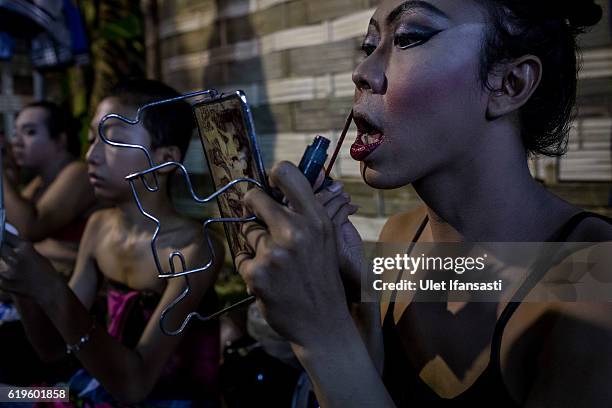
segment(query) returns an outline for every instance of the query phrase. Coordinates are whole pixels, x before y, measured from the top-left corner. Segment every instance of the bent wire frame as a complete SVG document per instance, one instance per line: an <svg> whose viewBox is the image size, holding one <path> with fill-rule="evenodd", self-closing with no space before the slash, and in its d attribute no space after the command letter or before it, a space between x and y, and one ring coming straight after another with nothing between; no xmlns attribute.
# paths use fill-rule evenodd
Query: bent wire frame
<svg viewBox="0 0 612 408"><path fill-rule="evenodd" d="M213 218L203 221L203 232L211 258L204 266L188 269L184 255L178 250L172 252L168 257L169 270L165 271L160 260L157 248L157 239L162 225L160 220L146 210L143 206L135 184L139 179L147 191L155 193L160 189L156 173L163 169L173 167L179 171L188 189L189 194L194 201L201 204L208 203L221 195L234 186L240 183L251 183L262 189L264 187L256 180L249 178L241 178L233 180L207 197L201 197L196 194L189 173L183 164L176 162L166 162L155 166L148 148L141 145L110 141L105 135L104 126L108 120L115 119L130 125L136 125L141 122L143 114L146 110L159 105L168 104L200 96L206 96L213 99L220 95L216 90L204 90L186 94L173 98L152 102L144 105L137 110L136 117L132 119L124 116L112 113L103 117L98 126L98 133L101 140L105 143L114 147L141 150L145 155L149 165L148 169L128 175L126 179L130 185L133 197L141 214L155 224L155 229L151 239L151 249L159 278L170 279L184 277L185 287L181 294L163 309L160 319L160 328L164 334L175 336L182 333L192 319L207 321L216 318L229 311L254 301L256 297L250 296L226 308L208 316L203 316L196 312L189 313L176 330L167 329L164 322L169 312L188 296L191 290L188 275L195 273L204 272L211 268L215 261L214 250L208 227L215 223L243 223L257 220L254 216L239 218ZM154 185L150 185L146 178L149 174L153 177ZM176 269L175 262L178 258L180 270Z"/></svg>
<svg viewBox="0 0 612 408"><path fill-rule="evenodd" d="M144 146L137 144L133 144L111 141L105 136L104 129L104 125L108 120L115 119L130 125L136 125L141 122L144 111L157 106L174 103L182 100L194 98L200 96L207 96L211 98L218 96L218 92L213 89L208 90L196 91L168 99L156 101L146 104L138 108L135 119L131 119L121 115L112 113L107 115L102 118L98 126L98 135L103 142L114 147L136 149L142 151L146 157L150 168L155 167L150 153ZM149 186L147 181L143 179L143 183L149 192L156 192L158 189L157 176L153 172L153 176L155 183L154 187Z"/></svg>

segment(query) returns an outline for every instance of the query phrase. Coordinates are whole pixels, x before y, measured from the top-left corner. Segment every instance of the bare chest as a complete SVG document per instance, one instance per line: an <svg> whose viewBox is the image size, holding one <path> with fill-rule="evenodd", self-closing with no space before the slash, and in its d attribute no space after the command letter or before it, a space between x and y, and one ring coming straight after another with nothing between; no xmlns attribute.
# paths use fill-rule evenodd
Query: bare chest
<svg viewBox="0 0 612 408"><path fill-rule="evenodd" d="M146 236L132 236L115 232L110 232L104 236L96 249L96 260L99 270L106 278L137 290L152 290L159 293L163 291L165 283L157 277L157 270L152 253L150 243L150 236L147 240Z"/></svg>

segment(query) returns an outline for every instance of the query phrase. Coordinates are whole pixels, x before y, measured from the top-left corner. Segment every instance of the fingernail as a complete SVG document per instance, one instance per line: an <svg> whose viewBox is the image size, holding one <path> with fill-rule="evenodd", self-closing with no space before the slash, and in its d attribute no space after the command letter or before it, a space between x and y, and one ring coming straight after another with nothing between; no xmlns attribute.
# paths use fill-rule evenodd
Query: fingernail
<svg viewBox="0 0 612 408"><path fill-rule="evenodd" d="M328 190L333 193L336 193L342 190L343 186L344 185L340 182L335 182L328 187L327 188Z"/></svg>

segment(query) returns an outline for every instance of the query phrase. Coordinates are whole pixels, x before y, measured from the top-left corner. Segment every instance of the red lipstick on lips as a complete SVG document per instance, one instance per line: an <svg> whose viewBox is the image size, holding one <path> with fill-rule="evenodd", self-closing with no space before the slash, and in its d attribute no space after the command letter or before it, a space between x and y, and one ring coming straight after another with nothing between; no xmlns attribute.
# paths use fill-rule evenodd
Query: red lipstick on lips
<svg viewBox="0 0 612 408"><path fill-rule="evenodd" d="M381 133L375 142L367 144L363 141L361 133L351 147L350 152L352 158L357 161L363 161L382 144L384 139Z"/></svg>
<svg viewBox="0 0 612 408"><path fill-rule="evenodd" d="M332 167L339 154L341 148L351 124L352 124L354 120L358 127L358 134L357 139L353 144L350 150L351 157L358 161L362 161L378 147L384 142L384 136L383 132L375 128L364 118L359 115L355 118L354 111L351 111L347 118L341 135L326 171L326 176L330 175ZM363 139L363 135L368 135L368 140L370 137L375 138L375 141L371 143L365 143Z"/></svg>
<svg viewBox="0 0 612 408"><path fill-rule="evenodd" d="M357 161L363 161L383 143L384 139L384 134L365 117L358 115L355 118L355 122L357 126L358 130L357 138L351 147L350 152L353 159Z"/></svg>

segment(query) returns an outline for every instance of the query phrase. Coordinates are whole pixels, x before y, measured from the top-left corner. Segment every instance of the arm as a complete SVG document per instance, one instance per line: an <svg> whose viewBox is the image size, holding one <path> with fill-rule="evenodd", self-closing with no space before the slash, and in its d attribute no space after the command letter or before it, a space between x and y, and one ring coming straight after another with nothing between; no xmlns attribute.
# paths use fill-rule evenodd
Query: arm
<svg viewBox="0 0 612 408"><path fill-rule="evenodd" d="M380 312L380 304L376 302L351 304L351 310L353 319L375 367L380 375L382 375L384 364L384 345L381 327L382 327Z"/></svg>
<svg viewBox="0 0 612 408"><path fill-rule="evenodd" d="M321 407L345 407L343 406L382 408L395 406L387 392L381 379L380 375L359 335L359 331L351 321L347 321L333 333L323 336L310 346L304 347L293 345L294 352L306 370L312 382Z"/></svg>
<svg viewBox="0 0 612 408"><path fill-rule="evenodd" d="M13 300L19 312L24 329L29 341L42 361L48 364L56 362L65 357L65 344L60 334L54 326L38 303L29 298L14 295Z"/></svg>
<svg viewBox="0 0 612 408"><path fill-rule="evenodd" d="M28 264L34 257L35 252L30 245L22 242L13 242L14 252L4 246L2 247L3 258L10 266L9 271L0 271L0 286L18 296L31 297L37 304L36 313L43 311L62 338L64 344L76 344L82 336L89 333L90 339L76 354L83 365L102 385L117 400L127 403L135 403L145 398L156 383L168 359L181 341L182 336L171 337L164 335L159 327L159 318L164 307L172 301L183 291L184 279L174 279L169 281L160 301L135 348L129 349L106 333L103 327L92 328L94 323L88 311L95 294L94 285L84 283L85 277L91 269L85 268L81 280L76 277L71 283L72 289L41 263L34 265ZM220 262L208 273L201 273L190 277L192 292L168 316L165 323L172 328L178 327L188 313L196 309L199 304L201 297L214 282ZM198 264L203 264L207 253L198 245L192 245L183 251L187 259ZM33 287L32 282L38 282L41 275L56 277L52 279L44 279L44 286ZM95 260L95 253L88 257L82 258L87 260L87 265ZM87 237L96 237L94 232Z"/></svg>
<svg viewBox="0 0 612 408"><path fill-rule="evenodd" d="M158 323L163 308L173 300L183 291L184 279L174 279L169 282L160 302L148 323L135 349L129 349L110 336L104 329L99 327L91 331L93 322L87 310L72 291L66 286L59 288L61 295L49 299L42 305L67 344L74 344L86 333L91 333L90 339L76 355L84 366L116 400L126 403L136 403L146 398L158 380L167 361L181 341L182 336L167 336L162 333ZM197 309L202 295L214 281L216 273L204 273L190 276L192 291L190 295L176 307L166 320L166 324L173 328L178 327L187 314Z"/></svg>
<svg viewBox="0 0 612 408"><path fill-rule="evenodd" d="M352 316L373 361L379 372L382 373L384 357L384 353L380 317L380 306L378 302L364 302L361 297L364 292L362 288L367 290L368 285L366 281L372 276L368 273L368 265L364 258L363 242L358 232L348 217L357 212L358 207L351 203L350 196L343 191L343 186L341 182L335 181L331 185L315 194L315 198L325 209L333 225L337 246L337 251L342 279L346 292Z"/></svg>
<svg viewBox="0 0 612 408"><path fill-rule="evenodd" d="M136 403L146 398L157 382L166 363L182 340L182 336L166 336L160 329L159 322L163 308L177 298L184 288L185 278L169 279L161 299L134 349L125 347L100 327L91 332L90 340L76 355L84 366L116 400L127 403ZM81 280L71 282L72 290L65 286L59 289L63 295L47 298L43 307L67 344L74 344L86 333L90 332L93 322L87 310L89 306L86 302L96 292L88 292L89 285L80 285ZM175 307L165 320L166 327L173 330L179 327L185 317L199 306L202 297L214 283L223 258L222 249L216 248L219 261L206 273L190 275L191 293ZM200 244L205 241L198 235L187 248L181 250L190 264L200 265L208 261L208 251ZM91 245L92 256L88 259L96 259L94 241ZM90 245L86 242L85 249Z"/></svg>
<svg viewBox="0 0 612 408"><path fill-rule="evenodd" d="M296 355L306 369L315 387L319 402L326 407L348 406L371 407L392 407L393 403L349 313L344 285L340 274L334 226L325 209L315 198L308 182L295 166L287 163L276 165L270 174L270 185L280 189L289 203L288 207L282 206L261 190L252 189L245 196L244 201L247 206L266 227L253 223L244 225L243 230L249 246L255 250L254 256L242 255L236 259L237 268L250 289L257 297L266 320L280 334L290 341Z"/></svg>
<svg viewBox="0 0 612 408"><path fill-rule="evenodd" d="M13 296L14 300L22 318L23 325L28 338L42 360L49 363L59 360L65 356L65 342L61 335L40 304L36 302L34 298L22 296ZM97 235L100 219L99 214L95 213L89 219L80 244L75 270L69 284L72 289L84 307L89 310L95 299L97 290L98 276L93 254L93 250L97 241ZM36 282L47 281L48 285L40 285L38 291L43 291L49 293L54 297L66 296L66 284L62 279L58 279L53 268L47 260L33 250L29 256L36 264L27 269L38 270ZM58 289L50 291L50 287L57 287ZM44 280L40 278L48 278Z"/></svg>
<svg viewBox="0 0 612 408"><path fill-rule="evenodd" d="M31 241L39 241L46 238L55 231L72 221L93 205L94 201L93 189L89 183L85 164L80 162L73 162L64 168L43 194L36 204L29 201L22 196L8 179L4 176L5 196L5 205L7 212L7 218L18 230L21 236Z"/></svg>

